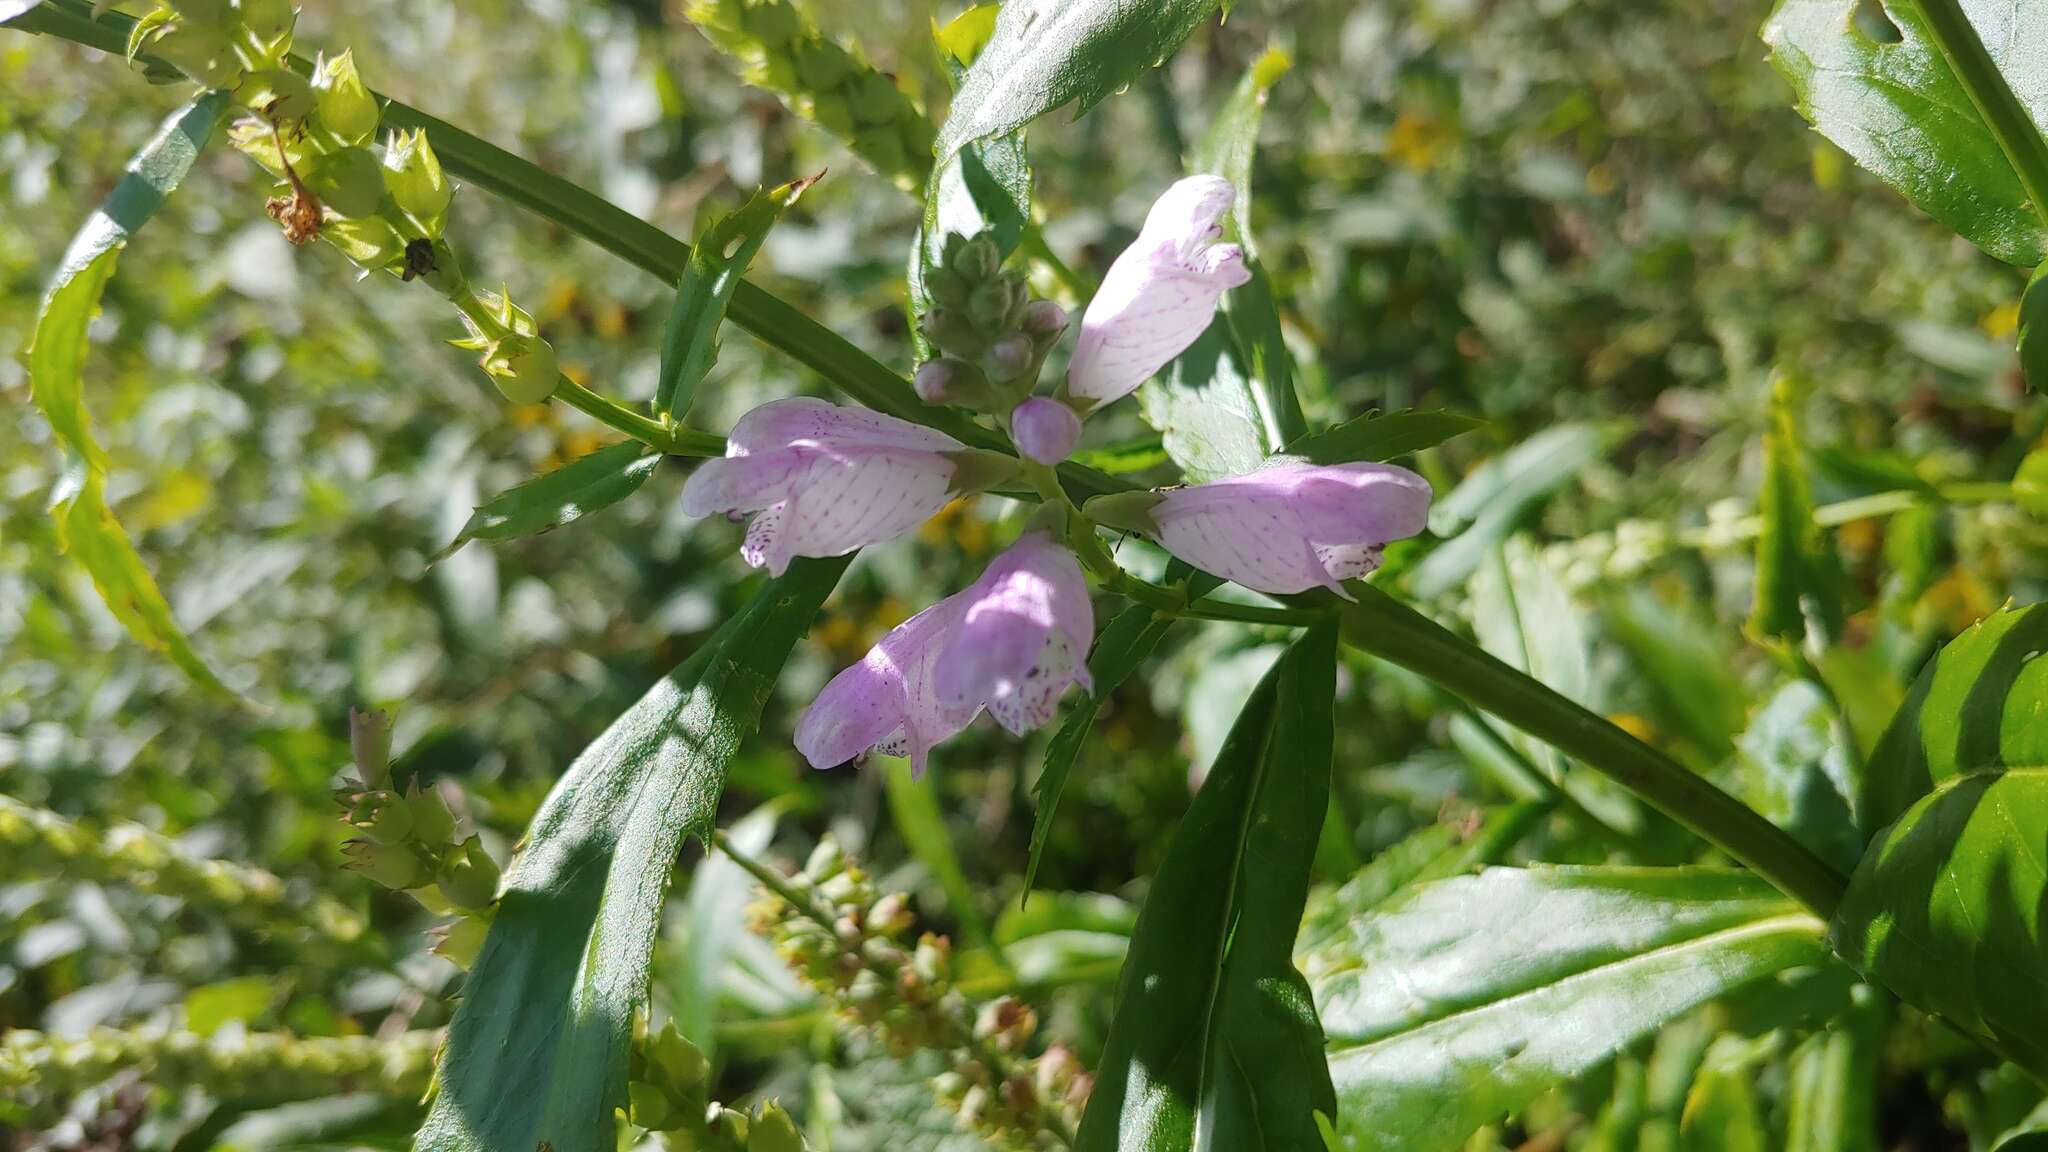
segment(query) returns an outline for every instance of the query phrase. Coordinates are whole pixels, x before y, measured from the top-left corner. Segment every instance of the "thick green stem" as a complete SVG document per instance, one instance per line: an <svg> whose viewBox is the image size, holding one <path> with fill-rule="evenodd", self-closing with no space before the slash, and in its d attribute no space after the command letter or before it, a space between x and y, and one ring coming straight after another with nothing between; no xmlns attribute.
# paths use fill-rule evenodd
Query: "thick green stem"
<svg viewBox="0 0 2048 1152"><path fill-rule="evenodd" d="M1353 583L1361 599L1342 610L1342 635L1353 646L1417 673L1608 776L1751 869L1825 919L1832 916L1846 888L1847 880L1781 829L1701 777L1602 718L1456 636L1414 610L1369 586Z"/></svg>
<svg viewBox="0 0 2048 1152"><path fill-rule="evenodd" d="M703 457L723 456L726 443L722 437L673 424L665 424L627 408L578 384L565 375L561 379L552 398L585 413L598 421L671 455Z"/></svg>
<svg viewBox="0 0 2048 1152"><path fill-rule="evenodd" d="M1922 0L1921 7L1936 45L1994 135L2027 194L2037 215L2048 222L2048 142L2001 73L1960 6L1959 0Z"/></svg>

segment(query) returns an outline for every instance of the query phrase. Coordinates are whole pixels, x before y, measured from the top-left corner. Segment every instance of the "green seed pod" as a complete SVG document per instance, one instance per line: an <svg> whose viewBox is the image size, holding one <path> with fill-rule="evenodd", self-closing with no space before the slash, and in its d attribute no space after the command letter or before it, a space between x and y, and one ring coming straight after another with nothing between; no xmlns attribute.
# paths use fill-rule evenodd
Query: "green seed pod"
<svg viewBox="0 0 2048 1152"><path fill-rule="evenodd" d="M375 216L385 193L385 184L378 158L365 148L351 147L315 157L299 174L305 184L329 208L344 218L365 218Z"/></svg>
<svg viewBox="0 0 2048 1152"><path fill-rule="evenodd" d="M296 12L290 0L238 0L241 20L253 38L275 56L281 57L289 50L291 34L296 20Z"/></svg>
<svg viewBox="0 0 2048 1152"><path fill-rule="evenodd" d="M386 147L384 177L386 186L399 208L406 213L432 238L438 236L453 192L423 129L395 135Z"/></svg>
<svg viewBox="0 0 2048 1152"><path fill-rule="evenodd" d="M855 73L858 63L841 47L820 37L807 39L797 44L794 55L795 76L804 87L813 92L823 92L835 89Z"/></svg>
<svg viewBox="0 0 2048 1152"><path fill-rule="evenodd" d="M859 73L847 87L847 98L857 122L863 125L889 125L895 123L905 107L906 99L890 78L879 71L868 70Z"/></svg>
<svg viewBox="0 0 2048 1152"><path fill-rule="evenodd" d="M714 1104L705 1122L712 1142L709 1147L742 1152L746 1149L750 1124L745 1113Z"/></svg>
<svg viewBox="0 0 2048 1152"><path fill-rule="evenodd" d="M452 904L459 908L470 910L487 908L495 900L500 874L498 866L483 846L478 836L472 835L444 857L436 874L435 881Z"/></svg>
<svg viewBox="0 0 2048 1152"><path fill-rule="evenodd" d="M241 83L243 68L223 27L186 21L181 19L139 36L138 48L167 62L194 82L216 89L233 89Z"/></svg>
<svg viewBox="0 0 2048 1152"><path fill-rule="evenodd" d="M342 849L349 859L345 866L363 874L382 886L397 891L420 887L434 878L427 863L411 845L386 845L363 839L348 841Z"/></svg>
<svg viewBox="0 0 2048 1152"><path fill-rule="evenodd" d="M771 1100L761 1105L754 1115L745 1152L805 1152L806 1145L793 1120L777 1101Z"/></svg>
<svg viewBox="0 0 2048 1152"><path fill-rule="evenodd" d="M367 270L376 271L391 267L404 253L406 242L391 223L380 215L371 215L366 217L330 219L322 227L321 236L356 264Z"/></svg>
<svg viewBox="0 0 2048 1152"><path fill-rule="evenodd" d="M704 1089L709 1080L711 1066L702 1051L684 1037L670 1021L661 1031L647 1041L644 1049L650 1075L659 1077L664 1090L681 1099Z"/></svg>
<svg viewBox="0 0 2048 1152"><path fill-rule="evenodd" d="M745 31L771 50L782 48L790 44L806 31L802 17L786 0L753 0L745 6L741 23Z"/></svg>
<svg viewBox="0 0 2048 1152"><path fill-rule="evenodd" d="M409 838L413 829L411 806L395 793L387 790L366 791L354 797L347 818L348 824L363 831L370 840L386 845L398 844Z"/></svg>
<svg viewBox="0 0 2048 1152"><path fill-rule="evenodd" d="M665 1131L681 1127L686 1118L659 1086L636 1080L628 1084L629 1114L632 1123L653 1131Z"/></svg>
<svg viewBox="0 0 2048 1152"><path fill-rule="evenodd" d="M518 405L537 404L546 401L559 385L561 376L556 355L550 343L538 337L513 336L502 341L499 347L501 355L493 366L487 368L496 386L507 401Z"/></svg>
<svg viewBox="0 0 2048 1152"><path fill-rule="evenodd" d="M246 119L228 128L228 136L234 147L280 180L285 179L284 161L289 161L295 173L309 164L319 154L307 135L296 135L288 139L282 152L278 148L279 133L268 124L254 119Z"/></svg>
<svg viewBox="0 0 2048 1152"><path fill-rule="evenodd" d="M229 0L167 0L169 8L176 13L180 20L195 26L210 26L226 31L223 27L228 17Z"/></svg>
<svg viewBox="0 0 2048 1152"><path fill-rule="evenodd" d="M438 790L430 787L417 789L407 799L412 815L415 838L425 845L437 848L451 842L454 831L454 818Z"/></svg>
<svg viewBox="0 0 2048 1152"><path fill-rule="evenodd" d="M249 72L234 92L236 102L258 113L279 126L296 124L311 114L316 103L311 83L297 73L283 68L269 68Z"/></svg>
<svg viewBox="0 0 2048 1152"><path fill-rule="evenodd" d="M322 59L317 66L313 83L316 100L316 124L347 145L363 145L371 139L379 122L380 114L376 101L360 78L350 51L344 51L340 56Z"/></svg>

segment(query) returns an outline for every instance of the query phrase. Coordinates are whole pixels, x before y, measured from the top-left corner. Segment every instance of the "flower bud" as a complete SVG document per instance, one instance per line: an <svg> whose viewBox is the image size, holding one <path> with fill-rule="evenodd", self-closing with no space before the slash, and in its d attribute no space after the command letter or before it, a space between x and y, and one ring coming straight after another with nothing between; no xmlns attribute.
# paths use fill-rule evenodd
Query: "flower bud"
<svg viewBox="0 0 2048 1152"><path fill-rule="evenodd" d="M913 969L929 984L938 984L950 981L950 941L945 937L926 932L919 940L912 958Z"/></svg>
<svg viewBox="0 0 2048 1152"><path fill-rule="evenodd" d="M390 714L382 710L359 710L351 708L349 718L351 753L361 780L369 788L386 788L391 783L389 768L392 726Z"/></svg>
<svg viewBox="0 0 2048 1152"><path fill-rule="evenodd" d="M1030 397L1011 413L1011 432L1020 452L1026 457L1041 464L1054 465L1070 456L1082 435L1082 420L1071 408L1047 397Z"/></svg>
<svg viewBox="0 0 2048 1152"><path fill-rule="evenodd" d="M761 1105L754 1116L745 1152L805 1152L806 1146L802 1136L790 1116L777 1101L771 1100Z"/></svg>
<svg viewBox="0 0 2048 1152"><path fill-rule="evenodd" d="M444 857L435 878L444 895L456 906L468 910L486 909L495 900L500 874L498 866L483 846L479 837L474 834Z"/></svg>
<svg viewBox="0 0 2048 1152"><path fill-rule="evenodd" d="M424 130L395 134L388 144L385 155L385 183L398 207L412 217L430 237L439 233L442 220L452 197L452 188L448 183Z"/></svg>
<svg viewBox="0 0 2048 1152"><path fill-rule="evenodd" d="M948 264L972 286L980 286L992 280L1000 269L1002 255L993 237L985 232L963 240L959 247L948 251Z"/></svg>
<svg viewBox="0 0 2048 1152"><path fill-rule="evenodd" d="M348 145L360 145L368 142L378 125L380 114L375 100L359 76L350 51L344 51L340 56L322 59L317 66L313 85L316 103L315 114L318 125Z"/></svg>
<svg viewBox="0 0 2048 1152"><path fill-rule="evenodd" d="M913 376L913 387L918 396L929 404L944 404L950 402L952 385L959 374L959 362L937 357L919 366Z"/></svg>
<svg viewBox="0 0 2048 1152"><path fill-rule="evenodd" d="M806 877L816 883L839 873L844 868L845 860L843 851L835 838L827 836L822 838L809 855L803 870Z"/></svg>
<svg viewBox="0 0 2048 1152"><path fill-rule="evenodd" d="M925 290L931 299L941 304L956 307L965 306L969 286L960 275L949 268L934 266L926 269L924 279Z"/></svg>
<svg viewBox="0 0 2048 1152"><path fill-rule="evenodd" d="M962 358L978 357L987 346L987 341L969 317L969 310L941 306L928 309L921 328L931 344L950 355Z"/></svg>
<svg viewBox="0 0 2048 1152"><path fill-rule="evenodd" d="M1041 299L1032 301L1027 305L1021 326L1026 333L1036 337L1057 337L1065 328L1069 320L1066 313L1056 302Z"/></svg>
<svg viewBox="0 0 2048 1152"><path fill-rule="evenodd" d="M375 215L386 190L377 158L366 148L349 147L315 157L300 173L305 185L330 208L344 218L365 218Z"/></svg>
<svg viewBox="0 0 2048 1152"><path fill-rule="evenodd" d="M868 920L870 929L885 936L894 936L903 933L915 924L916 918L905 893L893 892L884 896L871 908Z"/></svg>
<svg viewBox="0 0 2048 1152"><path fill-rule="evenodd" d="M967 311L969 319L984 332L1000 326L1011 306L1010 283L1000 279L992 279L979 284L970 293Z"/></svg>
<svg viewBox="0 0 2048 1152"><path fill-rule="evenodd" d="M387 789L362 792L353 798L347 818L348 824L365 832L368 838L380 844L398 844L409 838L413 827L411 809L399 795Z"/></svg>
<svg viewBox="0 0 2048 1152"><path fill-rule="evenodd" d="M1001 383L1012 384L1025 376L1033 366L1036 357L1033 343L1028 336L1018 333L1013 333L997 340L990 348L986 358L990 376Z"/></svg>

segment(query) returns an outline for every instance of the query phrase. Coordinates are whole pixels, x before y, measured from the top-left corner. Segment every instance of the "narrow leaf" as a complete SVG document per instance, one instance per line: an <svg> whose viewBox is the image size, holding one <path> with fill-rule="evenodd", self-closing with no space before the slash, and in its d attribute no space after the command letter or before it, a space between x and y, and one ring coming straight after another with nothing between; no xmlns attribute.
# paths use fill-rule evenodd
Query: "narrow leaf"
<svg viewBox="0 0 2048 1152"><path fill-rule="evenodd" d="M915 857L930 871L945 895L949 913L959 922L970 945L986 946L992 938L974 886L969 882L945 824L930 775L922 779L914 777L908 760L891 756L882 762L885 788L894 825Z"/></svg>
<svg viewBox="0 0 2048 1152"><path fill-rule="evenodd" d="M1599 1065L1619 1051L1698 1007L1770 974L1827 960L1819 922L1763 882L1747 874L1707 869L1549 868L1499 869L1423 886L1353 920L1343 934L1305 960L1330 1043L1331 1067L1342 1105L1338 1147L1350 1152L1433 1152L1457 1146L1476 1129L1517 1111L1550 1089Z"/></svg>
<svg viewBox="0 0 2048 1152"><path fill-rule="evenodd" d="M1162 0L1137 5L1116 0L1045 0L1039 3L1002 5L992 38L964 77L934 149L942 164L971 142L1011 132L1069 101L1078 101L1082 113L1164 60L1219 6L1221 0Z"/></svg>
<svg viewBox="0 0 2048 1152"><path fill-rule="evenodd" d="M728 763L754 727L781 667L850 560L799 560L784 576L769 582L705 644L659 682L572 763L528 828L520 853L507 870L495 918L450 1026L438 1074L438 1095L415 1145L424 1152L478 1152L549 1147L556 1152L607 1152L615 1146L614 1109L624 1102L627 1052L636 1014L646 1002L651 955L672 867L685 837L710 833Z"/></svg>
<svg viewBox="0 0 2048 1152"><path fill-rule="evenodd" d="M1410 573L1409 586L1419 598L1430 599L1457 588L1471 575L1494 545L1512 533L1526 516L1603 455L1619 434L1616 428L1574 422L1550 427L1475 469L1431 510L1430 531L1448 539L1427 555Z"/></svg>
<svg viewBox="0 0 2048 1152"><path fill-rule="evenodd" d="M587 454L565 466L504 491L477 509L454 539L435 556L438 561L471 540L505 540L546 532L618 503L639 489L662 459L659 453L649 453L639 441L624 441Z"/></svg>
<svg viewBox="0 0 2048 1152"><path fill-rule="evenodd" d="M1219 316L1169 367L1166 373L1147 380L1138 391L1145 420L1160 433L1163 447L1189 481L1200 483L1251 472L1265 462L1269 441L1260 405L1227 318Z"/></svg>
<svg viewBox="0 0 2048 1152"><path fill-rule="evenodd" d="M105 499L106 453L93 437L84 400L82 370L89 323L129 236L149 220L183 179L228 102L226 93L209 93L173 114L137 155L108 198L75 235L42 302L27 356L32 398L73 463L53 505L60 544L86 568L107 607L137 641L166 654L193 680L216 692L231 694L192 646L130 537L119 525Z"/></svg>
<svg viewBox="0 0 2048 1152"><path fill-rule="evenodd" d="M2048 391L2048 260L2032 273L2022 296L2017 323L2017 351L2024 376L2035 392Z"/></svg>
<svg viewBox="0 0 2048 1152"><path fill-rule="evenodd" d="M1785 1152L1857 1152L1880 1147L1877 1125L1879 1072L1878 1059L1883 1039L1884 1006L1867 986L1859 986L1860 992L1847 1011L1800 1045L1790 1059L1789 1112Z"/></svg>
<svg viewBox="0 0 2048 1152"><path fill-rule="evenodd" d="M677 288L663 340L655 404L659 414L687 413L696 390L718 358L718 331L746 269L783 212L819 177L813 175L752 196L739 209L706 223L699 232Z"/></svg>
<svg viewBox="0 0 2048 1152"><path fill-rule="evenodd" d="M1285 453L1318 464L1337 464L1359 461L1382 462L1439 445L1459 435L1485 426L1482 420L1445 410L1415 410L1392 413L1370 412L1323 431L1297 439L1287 445Z"/></svg>
<svg viewBox="0 0 2048 1152"><path fill-rule="evenodd" d="M1335 632L1327 626L1313 629L1287 651L1255 692L1179 828L1143 907L1119 985L1117 1006L1075 1152L1206 1150L1210 1152L1295 1152L1322 1146L1317 1116L1334 1117L1335 1106L1308 989L1288 950L1300 921L1316 842L1327 802L1332 744Z"/></svg>
<svg viewBox="0 0 2048 1152"><path fill-rule="evenodd" d="M1774 384L1764 442L1764 478L1759 500L1760 533L1757 540L1755 594L1749 626L1752 635L1799 645L1806 641L1810 618L1824 643L1831 643L1843 626L1839 570L1829 540L1814 521L1814 505L1797 414L1804 393L1790 378L1781 378Z"/></svg>

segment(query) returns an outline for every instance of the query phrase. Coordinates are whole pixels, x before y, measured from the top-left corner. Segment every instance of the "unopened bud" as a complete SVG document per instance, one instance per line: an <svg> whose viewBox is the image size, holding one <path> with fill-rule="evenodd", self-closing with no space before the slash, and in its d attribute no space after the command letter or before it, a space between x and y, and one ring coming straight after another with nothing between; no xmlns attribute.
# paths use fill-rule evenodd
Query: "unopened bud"
<svg viewBox="0 0 2048 1152"><path fill-rule="evenodd" d="M1064 330L1068 322L1067 314L1058 304L1050 300L1032 300L1027 306L1022 325L1025 332L1038 337L1056 336Z"/></svg>
<svg viewBox="0 0 2048 1152"><path fill-rule="evenodd" d="M1028 1004L1014 997L1005 996L983 1006L977 1017L974 1031L977 1039L987 1041L1006 1051L1020 1050L1035 1032L1037 1024L1035 1010Z"/></svg>
<svg viewBox="0 0 2048 1152"><path fill-rule="evenodd" d="M436 882L450 902L459 908L470 910L487 908L495 899L500 876L499 867L483 846L479 837L474 834L444 857L435 877Z"/></svg>
<svg viewBox="0 0 2048 1152"><path fill-rule="evenodd" d="M324 222L320 235L361 268L374 271L391 267L405 253L407 242L390 222L381 215L372 214L358 217L338 217Z"/></svg>
<svg viewBox="0 0 2048 1152"><path fill-rule="evenodd" d="M950 942L948 938L927 932L919 940L913 954L912 963L914 971L928 984L936 985L950 981Z"/></svg>
<svg viewBox="0 0 2048 1152"><path fill-rule="evenodd" d="M686 1097L702 1088L709 1082L710 1063L701 1050L681 1034L671 1020L646 1045L650 1073L658 1075L665 1090L678 1097Z"/></svg>
<svg viewBox="0 0 2048 1152"><path fill-rule="evenodd" d="M1011 297L1008 282L997 279L981 283L971 291L967 310L969 319L984 331L1000 324L1009 310Z"/></svg>
<svg viewBox="0 0 2048 1152"><path fill-rule="evenodd" d="M138 24L138 48L168 63L193 81L211 88L232 89L240 85L243 66L232 50L231 42L224 27L217 23L203 23L182 18L146 31Z"/></svg>
<svg viewBox="0 0 2048 1152"><path fill-rule="evenodd" d="M1000 382L1007 384L1014 383L1027 374L1035 361L1035 352L1032 339L1022 334L1014 333L997 340L990 348L986 358L990 376Z"/></svg>
<svg viewBox="0 0 2048 1152"><path fill-rule="evenodd" d="M628 1086L629 1114L632 1123L651 1131L665 1131L682 1126L687 1118L660 1086L635 1079Z"/></svg>
<svg viewBox="0 0 2048 1152"><path fill-rule="evenodd" d="M316 102L315 114L317 124L349 146L367 144L381 119L376 102L359 75L350 50L336 57L322 59L317 66L313 83Z"/></svg>
<svg viewBox="0 0 2048 1152"><path fill-rule="evenodd" d="M926 293L933 300L941 304L956 307L964 306L967 300L968 284L957 272L945 267L934 266L926 269L924 279Z"/></svg>
<svg viewBox="0 0 2048 1152"><path fill-rule="evenodd" d="M948 403L951 396L951 390L959 371L958 363L945 358L935 358L919 366L913 376L913 388L921 399L930 404L938 405Z"/></svg>
<svg viewBox="0 0 2048 1152"><path fill-rule="evenodd" d="M916 923L916 917L905 894L898 892L893 892L883 896L872 908L869 917L869 925L872 930L886 936L894 936L906 931Z"/></svg>
<svg viewBox="0 0 2048 1152"><path fill-rule="evenodd" d="M804 875L814 882L822 881L838 873L844 866L844 853L836 839L828 836L821 839L809 855L804 866Z"/></svg>
<svg viewBox="0 0 2048 1152"><path fill-rule="evenodd" d="M1011 432L1020 452L1028 458L1042 464L1054 465L1068 458L1078 444L1083 430L1082 420L1071 408L1050 398L1038 396L1026 399L1011 414Z"/></svg>
<svg viewBox="0 0 2048 1152"><path fill-rule="evenodd" d="M949 253L948 265L974 288L983 287L995 277L1001 265L1002 255L994 239L985 232L962 241L957 249Z"/></svg>
<svg viewBox="0 0 2048 1152"><path fill-rule="evenodd" d="M386 185L398 207L412 217L430 237L438 234L444 214L452 198L452 190L424 130L395 134L388 144L384 159Z"/></svg>
<svg viewBox="0 0 2048 1152"><path fill-rule="evenodd" d="M706 1126L713 1142L710 1147L721 1149L745 1149L750 1127L747 1116L743 1112L713 1104L706 1118Z"/></svg>

